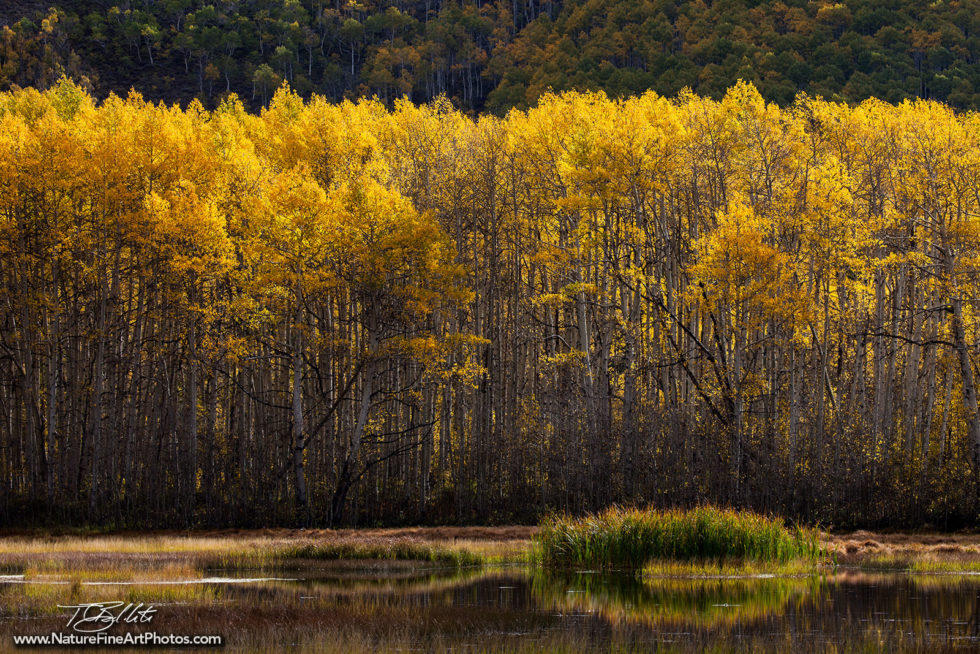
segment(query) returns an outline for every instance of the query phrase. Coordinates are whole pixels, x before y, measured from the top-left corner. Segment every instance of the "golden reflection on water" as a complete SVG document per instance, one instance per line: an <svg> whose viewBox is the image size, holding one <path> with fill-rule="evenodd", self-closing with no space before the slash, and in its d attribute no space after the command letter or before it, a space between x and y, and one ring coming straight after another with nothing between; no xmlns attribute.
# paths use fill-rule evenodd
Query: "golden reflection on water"
<svg viewBox="0 0 980 654"><path fill-rule="evenodd" d="M980 646L980 578L968 576L892 575L843 572L831 575L751 578L642 578L631 575L547 571L528 567L443 569L425 565L317 564L285 572L277 568L275 576L295 579L219 581L221 576L265 577L261 570L227 573L212 570L169 581L144 570L128 584L118 572L108 576L115 585L98 584L98 571L43 571L32 576L0 578L0 634L28 633L61 626L65 617L57 604L118 600L161 604L158 628L176 632L224 633L233 649L269 652L285 641L315 651L391 651L399 649L502 651L549 650L581 651L650 648L665 644L682 651L718 650L823 651L897 651ZM9 646L9 638L2 638L0 651Z"/></svg>
<svg viewBox="0 0 980 654"><path fill-rule="evenodd" d="M543 571L532 576L532 587L539 602L552 605L562 610L599 614L611 622L642 624L655 628L706 627L734 624L784 612L789 604L799 605L805 599L818 602L826 581L823 577L759 578L666 578L644 579L623 575L616 576L592 574L565 574Z"/></svg>

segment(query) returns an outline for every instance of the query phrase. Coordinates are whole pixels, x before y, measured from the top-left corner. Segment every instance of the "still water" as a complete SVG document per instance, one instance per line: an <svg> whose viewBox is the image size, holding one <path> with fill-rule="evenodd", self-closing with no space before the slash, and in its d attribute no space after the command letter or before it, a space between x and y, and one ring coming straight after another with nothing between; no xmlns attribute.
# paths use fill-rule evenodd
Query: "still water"
<svg viewBox="0 0 980 654"><path fill-rule="evenodd" d="M525 568L442 570L433 567L347 565L310 566L252 580L232 573L192 581L199 588L160 595L160 588L135 584L120 595L129 600L158 601L160 621L169 630L225 633L226 649L266 651L297 648L319 651L730 651L980 651L980 577L865 573L847 570L810 577L700 578L651 578L584 571L557 573ZM0 577L0 608L13 606L21 593L31 593L32 582ZM3 610L0 631L18 617L11 610ZM119 591L92 584L102 595Z"/></svg>

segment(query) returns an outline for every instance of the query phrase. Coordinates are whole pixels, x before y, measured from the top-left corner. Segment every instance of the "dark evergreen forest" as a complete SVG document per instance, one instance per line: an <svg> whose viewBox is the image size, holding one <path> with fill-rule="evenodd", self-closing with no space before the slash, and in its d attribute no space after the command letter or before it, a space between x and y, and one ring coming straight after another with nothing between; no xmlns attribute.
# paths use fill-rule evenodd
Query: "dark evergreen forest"
<svg viewBox="0 0 980 654"><path fill-rule="evenodd" d="M400 97L423 103L444 94L461 110L502 112L511 107L529 107L545 90L602 90L615 97L652 90L671 97L685 87L716 100L738 79L753 83L767 100L789 105L799 91L835 100L930 98L961 108L980 107L980 4L975 0L938 1L852 0L847 2L723 0L521 0L469 1L439 0L359 1L291 0L89 0L54 3L19 0L0 7L0 22L8 25L0 39L0 89L12 86L47 88L64 73L85 84L99 97L136 89L149 99L186 103L196 97L211 108L232 91L254 109L265 104L284 80L305 98L314 93L333 99L376 95L387 102Z"/></svg>

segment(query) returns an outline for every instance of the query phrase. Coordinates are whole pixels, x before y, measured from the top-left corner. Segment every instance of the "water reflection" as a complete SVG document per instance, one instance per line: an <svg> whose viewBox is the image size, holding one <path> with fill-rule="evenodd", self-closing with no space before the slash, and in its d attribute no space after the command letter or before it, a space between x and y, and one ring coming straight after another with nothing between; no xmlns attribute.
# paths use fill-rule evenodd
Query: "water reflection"
<svg viewBox="0 0 980 654"><path fill-rule="evenodd" d="M422 566L398 567L319 564L289 572L296 580L247 581L243 583L204 582L205 589L134 584L125 591L128 599L144 601L174 600L164 614L177 632L182 625L212 631L222 626L232 648L263 650L283 641L316 650L329 645L334 649L371 651L403 649L550 650L578 651L652 649L665 645L683 652L710 648L726 651L914 651L980 647L980 578L963 576L909 576L848 572L825 576L785 578L642 578L626 575L545 571L523 568L445 570ZM102 586L48 586L41 592L27 580L0 579L0 633L22 629L14 618L49 603L90 599L105 598L121 589Z"/></svg>
<svg viewBox="0 0 980 654"><path fill-rule="evenodd" d="M564 610L594 613L614 622L641 624L653 627L713 626L749 622L755 619L785 612L789 604L799 605L805 598L818 603L826 582L823 577L783 578L667 578L642 579L633 575L559 573L544 571L533 574L532 588L538 602Z"/></svg>

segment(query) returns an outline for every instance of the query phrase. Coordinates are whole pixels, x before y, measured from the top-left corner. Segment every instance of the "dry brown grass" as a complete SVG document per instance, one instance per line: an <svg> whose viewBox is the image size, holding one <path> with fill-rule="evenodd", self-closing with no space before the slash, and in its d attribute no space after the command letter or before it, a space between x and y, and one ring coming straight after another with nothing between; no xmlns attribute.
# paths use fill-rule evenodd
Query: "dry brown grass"
<svg viewBox="0 0 980 654"><path fill-rule="evenodd" d="M165 567L197 569L220 568L264 568L294 562L296 558L415 559L464 564L520 560L529 550L534 529L527 527L437 527L425 528L350 530L229 530L198 532L177 532L126 533L92 536L10 535L0 538L0 573L20 573L39 566L63 570L102 571L118 570L151 571Z"/></svg>
<svg viewBox="0 0 980 654"><path fill-rule="evenodd" d="M875 533L863 530L847 534L836 535L822 534L822 546L834 556L839 564L866 568L910 570L921 572L966 571L980 571L980 534L933 534Z"/></svg>

